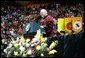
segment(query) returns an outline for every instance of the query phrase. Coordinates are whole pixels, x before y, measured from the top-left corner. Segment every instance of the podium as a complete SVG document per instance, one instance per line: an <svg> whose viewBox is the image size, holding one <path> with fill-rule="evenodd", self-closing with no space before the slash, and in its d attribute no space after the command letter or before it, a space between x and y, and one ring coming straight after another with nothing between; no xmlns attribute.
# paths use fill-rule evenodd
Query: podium
<svg viewBox="0 0 85 58"><path fill-rule="evenodd" d="M32 39L36 33L39 28L40 28L39 23L35 22L36 21L32 21L30 22L25 24L25 26L23 28L23 34L25 38L29 38Z"/></svg>

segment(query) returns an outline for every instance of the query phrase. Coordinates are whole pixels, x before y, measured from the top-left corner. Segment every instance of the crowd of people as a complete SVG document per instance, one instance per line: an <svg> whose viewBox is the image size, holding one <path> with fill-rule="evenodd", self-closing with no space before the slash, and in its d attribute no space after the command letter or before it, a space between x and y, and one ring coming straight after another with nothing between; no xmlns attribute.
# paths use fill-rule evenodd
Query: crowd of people
<svg viewBox="0 0 85 58"><path fill-rule="evenodd" d="M67 4L63 5L58 3L59 4L55 3L49 3L48 5L40 6L39 8L33 7L32 9L28 8L26 8L24 9L13 6L8 5L2 6L1 7L1 32L2 44L6 44L7 45L10 41L10 39L16 39L19 35L23 34L22 29L23 31L23 28L27 21L28 22L29 22L39 17L39 15L40 9L44 8L47 9L48 13L48 14L52 15L55 19L63 17L78 17L76 16L84 17L84 8L83 4L78 3L80 4L69 5Z"/></svg>

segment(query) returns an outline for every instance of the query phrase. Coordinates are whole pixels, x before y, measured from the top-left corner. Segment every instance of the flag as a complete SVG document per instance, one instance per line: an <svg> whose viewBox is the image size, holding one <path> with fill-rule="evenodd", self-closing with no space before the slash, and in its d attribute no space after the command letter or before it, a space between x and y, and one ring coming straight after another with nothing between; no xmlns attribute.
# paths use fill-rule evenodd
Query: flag
<svg viewBox="0 0 85 58"><path fill-rule="evenodd" d="M65 33L71 33L72 31L72 19L70 18L64 18L65 20Z"/></svg>
<svg viewBox="0 0 85 58"><path fill-rule="evenodd" d="M64 31L64 18L58 18L58 23L57 28L58 26L58 32L63 31Z"/></svg>
<svg viewBox="0 0 85 58"><path fill-rule="evenodd" d="M82 17L73 17L72 20L72 30L76 33L80 32L82 29Z"/></svg>

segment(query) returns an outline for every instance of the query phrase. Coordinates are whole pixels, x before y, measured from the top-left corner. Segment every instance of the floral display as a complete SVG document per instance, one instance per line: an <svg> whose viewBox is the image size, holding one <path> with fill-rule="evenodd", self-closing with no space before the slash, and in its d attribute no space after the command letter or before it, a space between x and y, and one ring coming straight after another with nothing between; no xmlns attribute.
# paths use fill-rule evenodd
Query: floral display
<svg viewBox="0 0 85 58"><path fill-rule="evenodd" d="M48 44L46 43L47 37L43 37L42 33L41 35L41 30L39 30L41 29L37 30L37 33L32 40L28 39L25 39L22 34L19 38L18 36L16 40L12 40L8 45L6 49L4 49L4 51L7 57L49 57L47 56L52 55L58 52L53 48L57 46L58 42L58 40L52 41L52 42L48 48Z"/></svg>

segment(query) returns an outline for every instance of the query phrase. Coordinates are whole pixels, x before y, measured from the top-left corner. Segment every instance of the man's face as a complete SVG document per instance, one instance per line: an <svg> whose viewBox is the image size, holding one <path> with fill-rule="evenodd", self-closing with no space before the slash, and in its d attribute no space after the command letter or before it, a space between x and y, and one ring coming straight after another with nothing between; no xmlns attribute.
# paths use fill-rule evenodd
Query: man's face
<svg viewBox="0 0 85 58"><path fill-rule="evenodd" d="M46 15L47 17L47 11L44 9L43 8L40 12L41 17L44 18Z"/></svg>
<svg viewBox="0 0 85 58"><path fill-rule="evenodd" d="M44 17L43 12L40 13L40 14L43 19Z"/></svg>

